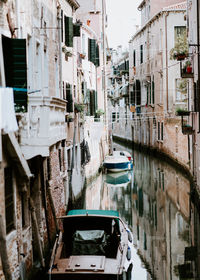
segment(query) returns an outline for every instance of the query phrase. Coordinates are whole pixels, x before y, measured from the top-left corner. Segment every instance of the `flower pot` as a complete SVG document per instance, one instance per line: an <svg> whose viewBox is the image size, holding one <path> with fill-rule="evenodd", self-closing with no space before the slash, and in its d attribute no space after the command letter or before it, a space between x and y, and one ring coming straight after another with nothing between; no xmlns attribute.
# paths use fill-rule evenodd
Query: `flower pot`
<svg viewBox="0 0 200 280"><path fill-rule="evenodd" d="M192 126L187 125L183 125L182 128L182 133L186 135L191 134L195 133L194 132L193 128L192 127Z"/></svg>
<svg viewBox="0 0 200 280"><path fill-rule="evenodd" d="M186 71L188 74L192 73L192 67L191 66L187 66Z"/></svg>
<svg viewBox="0 0 200 280"><path fill-rule="evenodd" d="M186 55L184 54L177 54L176 57L177 60L180 61L184 60L186 57Z"/></svg>

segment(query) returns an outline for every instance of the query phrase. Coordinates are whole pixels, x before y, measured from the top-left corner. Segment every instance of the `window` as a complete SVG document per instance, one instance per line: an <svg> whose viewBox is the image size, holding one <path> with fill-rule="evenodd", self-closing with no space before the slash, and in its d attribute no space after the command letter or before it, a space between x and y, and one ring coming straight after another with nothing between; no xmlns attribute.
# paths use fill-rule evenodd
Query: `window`
<svg viewBox="0 0 200 280"><path fill-rule="evenodd" d="M65 33L65 45L69 47L73 47L73 21L72 23L73 19L70 17L68 17L64 16Z"/></svg>
<svg viewBox="0 0 200 280"><path fill-rule="evenodd" d="M27 91L26 93L27 85L27 73L26 50L26 39L13 39L6 37L2 35L3 54L4 58L4 66L5 72L6 86L16 88L19 90L14 90L14 96L15 108L16 112L23 112L27 111ZM23 89L22 92L18 89Z"/></svg>
<svg viewBox="0 0 200 280"><path fill-rule="evenodd" d="M158 140L160 140L160 122L158 122Z"/></svg>
<svg viewBox="0 0 200 280"><path fill-rule="evenodd" d="M180 79L175 79L175 86L176 98L176 102L183 102L185 101L186 103L187 95L187 79L183 79L179 78Z"/></svg>
<svg viewBox="0 0 200 280"><path fill-rule="evenodd" d="M164 130L163 122L161 122L161 137L160 137L163 142L163 128Z"/></svg>
<svg viewBox="0 0 200 280"><path fill-rule="evenodd" d="M63 42L63 10L61 10L61 42Z"/></svg>
<svg viewBox="0 0 200 280"><path fill-rule="evenodd" d="M134 49L133 54L133 65L135 68L136 64L136 51Z"/></svg>
<svg viewBox="0 0 200 280"><path fill-rule="evenodd" d="M114 112L112 112L112 122L115 122L116 120L116 113Z"/></svg>
<svg viewBox="0 0 200 280"><path fill-rule="evenodd" d="M184 26L175 26L174 29L174 38L175 44L177 43L178 39L178 38L182 37L186 37L186 27Z"/></svg>
<svg viewBox="0 0 200 280"><path fill-rule="evenodd" d="M140 45L140 62L142 65L143 61L143 45Z"/></svg>
<svg viewBox="0 0 200 280"><path fill-rule="evenodd" d="M71 165L71 149L68 149L67 151L67 155L68 167L68 171L70 171Z"/></svg>
<svg viewBox="0 0 200 280"><path fill-rule="evenodd" d="M67 104L67 112L73 112L73 104L72 89L72 85L68 84L66 84L66 100L68 101Z"/></svg>
<svg viewBox="0 0 200 280"><path fill-rule="evenodd" d="M13 182L13 171L11 167L8 167L4 169L4 176L5 194L5 204L6 228L6 232L7 234L11 232L11 231L15 229L14 216L15 218L14 209L14 201Z"/></svg>
<svg viewBox="0 0 200 280"><path fill-rule="evenodd" d="M62 156L61 149L59 149L58 152L59 159L59 163L60 171L62 171Z"/></svg>
<svg viewBox="0 0 200 280"><path fill-rule="evenodd" d="M155 89L154 76L153 77L151 86L152 90L152 98L151 103L154 104L155 102Z"/></svg>

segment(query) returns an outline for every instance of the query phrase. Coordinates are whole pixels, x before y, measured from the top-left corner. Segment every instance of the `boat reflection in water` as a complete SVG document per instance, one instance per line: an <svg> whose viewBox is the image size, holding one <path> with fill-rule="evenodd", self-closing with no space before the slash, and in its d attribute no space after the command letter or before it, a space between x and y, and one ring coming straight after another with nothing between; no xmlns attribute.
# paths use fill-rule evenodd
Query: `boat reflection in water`
<svg viewBox="0 0 200 280"><path fill-rule="evenodd" d="M133 268L129 279L139 280L140 279L171 279L176 280L181 279L185 276L191 276L187 279L193 279L191 271L191 267L192 261L186 261L185 252L191 246L189 221L190 213L189 197L190 189L190 182L184 175L165 162L162 162L145 154L134 151L134 179L117 187L116 178L112 179L102 174L86 189L86 208L94 209L98 206L101 209L106 209L117 210L124 221L126 221L133 233L134 245L136 250L134 255ZM117 149L122 150L124 147L117 146Z"/></svg>
<svg viewBox="0 0 200 280"><path fill-rule="evenodd" d="M108 186L122 187L126 187L130 182L132 177L132 172L134 171L123 171L125 172L113 173L107 173L105 176L105 182L106 182Z"/></svg>

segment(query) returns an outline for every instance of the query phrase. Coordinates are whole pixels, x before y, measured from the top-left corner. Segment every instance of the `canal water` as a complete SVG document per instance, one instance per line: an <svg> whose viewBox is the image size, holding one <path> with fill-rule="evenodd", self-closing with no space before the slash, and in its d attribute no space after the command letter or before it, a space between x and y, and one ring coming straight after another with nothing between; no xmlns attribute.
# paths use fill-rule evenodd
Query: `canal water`
<svg viewBox="0 0 200 280"><path fill-rule="evenodd" d="M184 257L185 247L190 247L190 230L189 226L190 208L189 202L190 182L185 176L167 163L158 159L137 151L133 151L126 147L114 143L115 150L126 150L132 153L134 161L134 165L133 172L127 172L115 174L110 173L106 174L102 173L91 183L86 187L85 198L82 208L91 209L105 209L118 210L122 218L129 226L132 231L134 239L133 266L131 277L132 280L148 280L152 279L167 280L176 280L180 279L181 268L185 262Z"/></svg>

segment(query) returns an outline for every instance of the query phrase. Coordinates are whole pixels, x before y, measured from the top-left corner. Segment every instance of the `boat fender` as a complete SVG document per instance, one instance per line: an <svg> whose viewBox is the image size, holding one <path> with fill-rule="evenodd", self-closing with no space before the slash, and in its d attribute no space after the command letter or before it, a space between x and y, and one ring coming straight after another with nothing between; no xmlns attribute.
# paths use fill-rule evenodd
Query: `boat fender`
<svg viewBox="0 0 200 280"><path fill-rule="evenodd" d="M131 259L131 251L130 247L128 247L127 252L127 260L130 261Z"/></svg>
<svg viewBox="0 0 200 280"><path fill-rule="evenodd" d="M133 240L132 239L132 238L131 234L129 230L128 231L127 229L128 239L131 244Z"/></svg>

